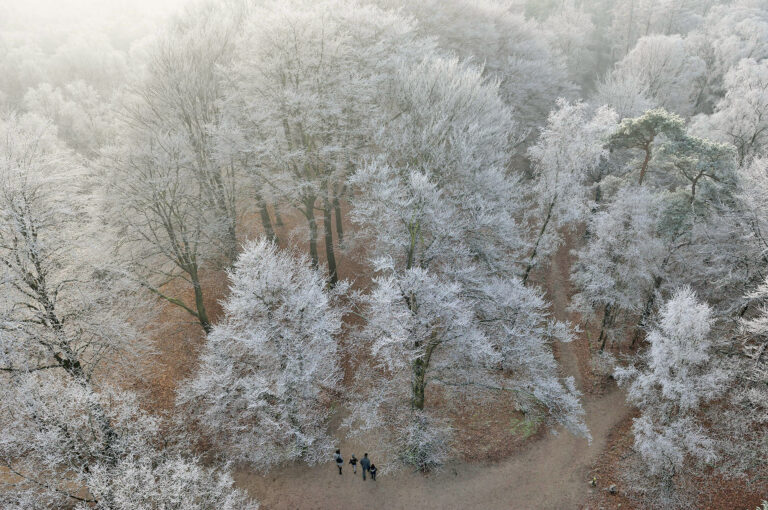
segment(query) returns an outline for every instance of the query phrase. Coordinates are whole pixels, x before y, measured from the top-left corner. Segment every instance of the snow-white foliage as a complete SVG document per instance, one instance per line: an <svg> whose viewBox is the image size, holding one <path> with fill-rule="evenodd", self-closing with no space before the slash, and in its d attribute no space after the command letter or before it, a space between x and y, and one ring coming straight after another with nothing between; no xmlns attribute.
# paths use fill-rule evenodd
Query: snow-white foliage
<svg viewBox="0 0 768 510"><path fill-rule="evenodd" d="M337 279L330 210L335 209L337 226L342 223L338 201L344 194L344 181L351 171L369 151L373 132L386 121L378 115L378 98L388 79L402 63L418 61L431 53L434 43L417 37L412 22L396 13L350 0L294 1L266 1L248 14L237 49L237 59L221 72L228 85L222 106L229 127L219 141L219 152L238 160L259 189L298 209L307 221L310 255L314 264L318 264L318 223L315 210L322 210L326 256L331 284Z"/></svg>
<svg viewBox="0 0 768 510"><path fill-rule="evenodd" d="M439 468L449 459L451 450L450 441L451 428L443 422L431 417L425 413L416 412L409 423L400 430L396 439L400 461L404 464L425 472Z"/></svg>
<svg viewBox="0 0 768 510"><path fill-rule="evenodd" d="M666 253L665 244L658 234L661 209L661 196L644 187L627 186L620 189L613 200L606 208L591 217L587 228L590 235L589 244L575 252L577 257L572 269L571 279L578 290L572 301L572 307L585 315L590 316L608 307L615 313L620 310L638 314L654 284L654 278L661 274L661 264ZM614 336L615 342L621 338Z"/></svg>
<svg viewBox="0 0 768 510"><path fill-rule="evenodd" d="M565 0L560 7L541 24L541 28L550 46L562 56L565 60L571 80L577 84L591 84L594 79L593 73L597 62L597 50L593 43L596 33L596 26L588 12L574 0Z"/></svg>
<svg viewBox="0 0 768 510"><path fill-rule="evenodd" d="M112 137L114 125L111 121L108 102L87 82L79 80L62 87L54 87L47 82L25 92L23 103L26 110L50 119L57 128L59 137L66 141L70 147L83 154L92 156Z"/></svg>
<svg viewBox="0 0 768 510"><path fill-rule="evenodd" d="M77 507L78 510L85 510L93 508L107 510L163 509L206 510L213 508L224 510L258 510L258 505L249 499L243 490L233 489L234 481L228 473L214 468L207 467L197 460L190 461L176 453L164 452L160 455L148 455L147 452L139 451L122 459L114 468L106 469L102 466L96 466L88 477L89 492L97 498L110 492L115 501L110 504L97 504L93 506L84 503Z"/></svg>
<svg viewBox="0 0 768 510"><path fill-rule="evenodd" d="M207 337L198 374L179 390L179 404L187 407L192 417L199 422L203 435L212 438L228 459L251 462L261 469L299 458L312 463L324 458L333 444L325 429L332 395L336 391L341 376L336 339L341 327L341 310L334 296L327 291L322 276L311 267L307 259L279 249L269 241L261 240L247 244L230 274L230 295L223 304L225 316ZM336 290L342 291L347 287L341 284Z"/></svg>
<svg viewBox="0 0 768 510"><path fill-rule="evenodd" d="M130 286L99 265L98 250L103 248L92 231L87 209L81 204L73 181L84 178L84 172L69 152L63 148L49 122L32 115L19 116L13 114L0 120L0 327L14 333L5 337L0 356L0 368L7 370L30 370L52 366L60 367L79 377L88 377L102 358L141 352L140 345L128 345L138 335L131 326L131 319L141 320L137 305L121 302L136 296Z"/></svg>
<svg viewBox="0 0 768 510"><path fill-rule="evenodd" d="M512 270L526 244L516 219L523 208L523 200L509 200L515 196L521 196L519 178L505 172L512 146L518 139L518 126L498 95L496 82L485 83L480 69L454 59L432 58L413 66L402 66L385 89L381 101L387 122L380 127L374 139L379 156L368 168L362 167L352 182L367 190L363 200L355 203L361 228L377 242L390 242L391 235L376 235L380 224L390 224L388 217L393 212L404 218L394 236L399 240L422 236L439 241L419 243L413 265L433 264L432 254L445 253L445 260L466 256L467 251L499 270ZM395 204L380 199L367 183L371 177L363 177L369 172L386 176L391 173L395 181L384 177L386 188L407 186L406 196L425 193L435 206L421 215L421 199L411 202L408 208L394 208ZM428 221L438 218L450 218L451 224L435 223L436 231L419 227L419 221L405 219L415 214ZM410 252L398 251L376 252L400 259ZM433 185L441 196L425 191ZM463 240L454 244L446 235ZM383 179L376 177L371 181L376 184Z"/></svg>
<svg viewBox="0 0 768 510"><path fill-rule="evenodd" d="M768 158L757 158L747 165L740 167L738 171L739 191L739 197L743 204L743 215L749 228L747 233L756 246L756 256L763 257L768 251L768 201Z"/></svg>
<svg viewBox="0 0 768 510"><path fill-rule="evenodd" d="M725 419L715 421L724 436L724 470L731 473L742 474L765 467L768 457L768 444L765 440L764 428L768 421L768 357L765 352L768 348L768 278L746 296L754 310L748 317L741 320L742 332L739 348L741 356L734 358L731 367L735 379L730 397L730 401L733 405L726 409Z"/></svg>
<svg viewBox="0 0 768 510"><path fill-rule="evenodd" d="M684 35L702 23L702 15L706 13L714 0L615 0L607 4L611 9L611 25L608 29L608 40L612 47L612 52L615 60L619 60L631 51L642 37L657 34L663 35L678 34Z"/></svg>
<svg viewBox="0 0 768 510"><path fill-rule="evenodd" d="M768 154L768 60L757 61L751 58L742 60L725 74L724 81L725 95L715 106L715 111L711 116L702 115L697 117L694 129L714 139L733 144L738 150L740 164L748 164L752 158Z"/></svg>
<svg viewBox="0 0 768 510"><path fill-rule="evenodd" d="M575 85L569 81L564 58L547 43L546 33L532 21L515 11L507 0L423 0L418 2L399 0L371 0L383 6L400 9L417 20L419 32L428 37L436 37L439 46L446 51L483 66L488 77L500 80L500 95L515 113L521 124L525 128L537 125L543 120L557 98L574 96Z"/></svg>
<svg viewBox="0 0 768 510"><path fill-rule="evenodd" d="M4 382L0 396L0 431L0 462L8 472L0 483L0 501L4 506L17 504L22 508L59 508L82 501L82 508L117 509L152 508L209 508L214 505L229 509L252 509L258 507L239 491L232 489L232 480L226 472L214 467L204 467L195 459L184 459L179 449L158 446L169 438L161 438L158 420L139 409L135 395L105 386L97 392L79 382L47 370L33 373L19 374Z"/></svg>
<svg viewBox="0 0 768 510"><path fill-rule="evenodd" d="M641 415L634 420L633 428L635 448L643 460L650 474L657 476L666 483L682 467L688 458L711 463L717 458L716 444L696 417L702 406L722 395L727 387L728 373L719 367L713 352L716 344L711 331L713 323L712 312L708 305L699 302L690 288L679 288L662 307L657 325L647 337L649 347L643 355L639 368L631 367L617 369L615 375L620 385L627 387L627 400L640 409Z"/></svg>
<svg viewBox="0 0 768 510"><path fill-rule="evenodd" d="M227 265L235 259L237 247L238 192L232 160L216 158L214 135L223 122L219 103L222 97L222 79L216 72L233 58L235 38L242 20L242 6L237 2L199 2L166 26L166 30L155 38L147 49L147 54L137 64L129 91L122 100L124 124L121 143L129 144L137 138L139 144L150 144L156 154L168 151L166 158L175 160L178 173L198 192L198 206L205 211L207 241ZM166 148L166 139L175 141ZM161 247L168 249L167 241ZM140 173L133 178L141 179Z"/></svg>
<svg viewBox="0 0 768 510"><path fill-rule="evenodd" d="M611 72L598 82L592 103L596 105L605 105L614 109L621 118L635 117L652 108L656 105L650 94L647 84L643 81L637 80L627 73L621 73Z"/></svg>
<svg viewBox="0 0 768 510"><path fill-rule="evenodd" d="M538 233L534 257L545 260L562 243L561 228L571 227L585 220L593 206L590 193L593 183L592 172L608 154L606 146L609 135L617 128L617 115L609 108L600 108L591 116L587 105L583 103L571 103L560 99L557 110L550 113L546 126L542 129L536 144L528 149L528 154L533 163L536 181L531 190L537 206L534 213L536 217L535 229ZM538 260L532 260L531 265L535 264Z"/></svg>
<svg viewBox="0 0 768 510"><path fill-rule="evenodd" d="M700 88L698 82L704 79L705 67L704 61L693 53L688 43L679 35L649 35L639 39L633 49L617 64L613 74L621 76L612 80L617 83L630 82L653 102L654 107L662 107L670 111L688 116L692 113L697 93Z"/></svg>
<svg viewBox="0 0 768 510"><path fill-rule="evenodd" d="M698 53L707 63L707 87L702 91L703 97L713 104L717 98L723 92L723 77L744 58L751 58L760 61L768 56L768 4L763 0L739 0L713 6L708 12L704 22L700 28L690 35L699 48Z"/></svg>
<svg viewBox="0 0 768 510"><path fill-rule="evenodd" d="M542 405L549 410L552 423L559 423L571 432L587 438L591 437L585 422L585 414L573 377L559 378L557 364L550 347L553 341L568 342L574 340L573 331L570 324L553 319L550 315L549 304L538 289L525 286L518 278L507 279L491 278L484 285L477 313L485 332L492 340L495 350L500 356L499 366L508 374L513 374L512 378L504 381L505 385L515 391L518 406L527 412L535 411L536 406Z"/></svg>

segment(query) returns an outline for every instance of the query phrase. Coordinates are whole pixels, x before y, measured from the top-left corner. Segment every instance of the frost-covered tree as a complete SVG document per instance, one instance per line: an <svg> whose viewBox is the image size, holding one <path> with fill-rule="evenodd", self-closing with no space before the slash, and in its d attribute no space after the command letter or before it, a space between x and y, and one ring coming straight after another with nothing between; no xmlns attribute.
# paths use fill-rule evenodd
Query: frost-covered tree
<svg viewBox="0 0 768 510"><path fill-rule="evenodd" d="M541 124L558 97L573 97L576 87L568 78L568 70L563 56L549 46L545 31L532 20L528 20L506 0L425 0L417 2L398 0L375 0L377 4L398 9L416 19L419 32L428 37L436 37L439 47L453 55L468 59L483 67L488 78L500 80L499 93L506 104L512 108L521 126L527 128Z"/></svg>
<svg viewBox="0 0 768 510"><path fill-rule="evenodd" d="M606 146L608 137L616 128L617 120L614 111L602 107L591 116L585 103L571 103L561 100L556 111L550 113L546 127L542 129L536 144L527 151L533 163L536 181L531 190L537 206L535 211L537 235L523 278L524 284L539 259L545 259L563 242L559 232L563 227L572 226L584 220L591 209L589 192L592 185L591 172L608 154Z"/></svg>
<svg viewBox="0 0 768 510"><path fill-rule="evenodd" d="M641 38L630 52L618 63L612 74L621 76L613 80L619 82L627 81L640 89L653 103L655 107L662 107L669 111L684 115L690 115L693 111L694 104L699 87L697 83L703 79L705 71L705 62L693 53L686 41L678 35L650 35Z"/></svg>
<svg viewBox="0 0 768 510"><path fill-rule="evenodd" d="M614 60L619 60L631 51L642 37L657 34L664 35L685 34L700 25L703 15L716 0L620 0L610 3L611 22L607 30Z"/></svg>
<svg viewBox="0 0 768 510"><path fill-rule="evenodd" d="M651 98L646 83L636 80L628 74L609 72L597 83L595 92L590 101L593 105L604 105L615 110L621 119L637 117L654 107L654 102Z"/></svg>
<svg viewBox="0 0 768 510"><path fill-rule="evenodd" d="M622 120L616 132L611 135L610 140L611 148L638 150L642 151L643 159L639 169L638 183L642 185L653 154L654 143L660 135L671 140L678 138L684 133L685 125L683 119L674 113L670 113L662 108L657 108L646 112L641 116L634 118L626 118Z"/></svg>
<svg viewBox="0 0 768 510"><path fill-rule="evenodd" d="M86 207L82 207L76 182L85 175L58 141L50 125L36 117L12 115L0 121L0 353L0 464L5 472L0 483L0 501L4 506L26 508L68 507L79 502L103 509L135 508L132 502L162 494L157 501L188 491L187 501L230 503L229 508L249 508L245 498L230 489L229 478L218 475L216 469L199 468L194 459L183 460L170 449L160 447L159 420L140 410L134 394L116 388L118 368L146 352L137 328L145 317L136 314L134 288L108 269L91 263L99 258L90 250L99 250ZM119 483L118 472L136 473L130 465L138 459L148 465L168 464L168 469L143 478L131 495ZM174 465L191 472L192 476L171 476Z"/></svg>
<svg viewBox="0 0 768 510"><path fill-rule="evenodd" d="M24 96L23 103L25 110L50 119L57 128L58 136L72 148L87 157L93 157L97 155L100 148L108 142L112 136L113 126L108 104L92 86L82 80L78 80L63 87L53 87L46 82L33 89L29 89Z"/></svg>
<svg viewBox="0 0 768 510"><path fill-rule="evenodd" d="M685 135L662 145L660 152L664 159L664 163L676 171L675 175L683 185L689 186L690 201L692 205L697 199L697 190L703 187L716 185L725 186L734 184L734 172L736 160L736 153L732 145L719 143L689 135Z"/></svg>
<svg viewBox="0 0 768 510"><path fill-rule="evenodd" d="M241 133L239 152L251 158L250 172L267 185L277 197L298 209L307 220L310 258L317 267L319 261L317 211L322 211L327 266L332 284L338 279L333 234L333 213L341 225L339 202L346 177L369 149L373 130L382 127L374 121L378 109L376 97L401 60L417 60L430 51L431 43L416 41L412 23L395 13L345 0L312 1L297 0L290 2L268 2L249 17L247 32L238 49L239 59L231 71L227 101L230 117Z"/></svg>
<svg viewBox="0 0 768 510"><path fill-rule="evenodd" d="M597 70L598 60L597 50L595 42L596 36L596 27L592 18L583 6L579 5L573 0L567 0L560 4L557 10L549 16L541 25L550 46L565 58L566 63L571 80L582 87L582 89L592 85Z"/></svg>
<svg viewBox="0 0 768 510"><path fill-rule="evenodd" d="M756 246L755 250L759 258L764 261L768 250L768 211L768 158L759 158L754 160L748 165L740 167L738 172L740 201L744 204L743 211L744 222L749 226L748 231Z"/></svg>
<svg viewBox="0 0 768 510"><path fill-rule="evenodd" d="M327 292L323 276L311 266L309 260L281 250L266 239L247 244L230 274L231 294L224 303L225 316L207 337L198 373L180 389L178 401L199 425L203 434L213 440L227 459L252 463L260 469L267 469L277 464L297 459L313 463L326 456L333 442L326 431L330 403L341 379L337 338L341 328L342 310L336 296ZM338 285L337 292L343 292L346 286Z"/></svg>
<svg viewBox="0 0 768 510"><path fill-rule="evenodd" d="M641 313L650 288L652 293L657 286L656 281L661 278L666 247L659 234L659 227L662 204L661 196L647 189L629 186L620 189L606 209L593 215L587 227L590 237L587 245L575 252L577 258L572 267L571 279L578 291L573 297L571 306L588 318L596 317L597 313L602 309L602 321L598 341L602 350L610 338L613 342L621 342L626 314L635 315Z"/></svg>
<svg viewBox="0 0 768 510"><path fill-rule="evenodd" d="M759 62L752 59L744 59L726 73L724 80L725 96L716 104L714 113L709 116L704 115L697 117L694 129L712 138L734 145L738 151L739 165L748 164L751 159L757 156L768 154L768 61L764 60Z"/></svg>
<svg viewBox="0 0 768 510"><path fill-rule="evenodd" d="M121 297L131 296L133 289L105 267L91 264L100 248L99 240L95 237L85 208L79 202L76 181L85 178L85 172L59 140L49 122L32 115L20 116L13 114L0 119L0 194L0 300L2 327L15 333L6 339L7 356L0 365L4 371L31 371L61 368L74 378L88 380L100 359L116 356L129 349L128 343L134 332L130 326L131 315L138 311L135 306L125 306L119 314L113 308ZM139 321L143 318L137 314L134 318Z"/></svg>
<svg viewBox="0 0 768 510"><path fill-rule="evenodd" d="M690 288L681 288L664 304L660 312L658 325L648 336L649 348L642 354L642 368L629 367L616 369L615 375L620 385L627 387L627 400L640 409L640 416L633 422L634 445L656 489L664 499L671 497L675 484L675 477L689 461L713 462L717 458L716 443L700 420L698 414L702 406L721 396L727 387L728 373L719 366L714 351L717 344L711 331L714 320L709 306L699 302Z"/></svg>
<svg viewBox="0 0 768 510"><path fill-rule="evenodd" d="M14 508L60 508L78 504L77 508L117 509L126 510L148 505L152 508L209 508L213 506L233 510L256 509L257 505L236 489L226 469L205 466L187 453L189 447L161 432L159 420L140 409L135 395L101 384L98 389L51 370L16 373L4 381L0 396L1 419L0 462L6 472L0 484L0 504ZM13 332L3 331L0 335L0 345L6 346L5 337Z"/></svg>
<svg viewBox="0 0 768 510"><path fill-rule="evenodd" d="M697 111L710 111L712 107L725 92L723 80L726 74L743 59L751 58L759 62L768 56L768 4L763 0L736 0L715 5L708 11L701 27L689 35L689 39L698 48L697 53L707 64L707 74L697 101Z"/></svg>
<svg viewBox="0 0 768 510"><path fill-rule="evenodd" d="M136 78L122 102L122 115L130 129L146 137L158 138L148 141L160 150L164 149L164 139L171 138L176 142L171 150L184 155L178 162L184 164L178 168L185 180L194 181L198 190L198 207L208 212L206 218L209 241L216 244L225 266L237 257L238 186L234 161L218 155L215 135L222 122L220 107L223 91L222 77L216 71L230 62L233 57L235 38L243 18L243 4L233 1L223 4L205 2L198 4L168 24L164 33L147 48L142 60L135 65Z"/></svg>
<svg viewBox="0 0 768 510"><path fill-rule="evenodd" d="M493 84L485 84L480 70L452 60L434 58L419 65L401 69L388 89L390 95L382 104L392 125L377 134L376 144L383 153L354 174L350 181L356 190L352 214L364 237L372 241L369 255L377 276L360 312L366 320L361 332L383 381L374 391L366 390L370 374L364 370L358 383L363 393L346 422L357 433L383 424L391 431L411 431L391 438L403 461L426 467L420 459L436 459L432 446L442 452L451 425L437 418L429 403L430 388L441 388L451 395L462 392L472 399L503 387L520 394L519 400L540 405L574 432L587 435L574 386L559 380L549 343L553 338L568 339L566 325L551 322L536 290L520 284L517 263L529 247L515 218L521 203L509 198L520 195L519 183L504 172L515 127ZM527 352L532 362L520 361L519 352ZM424 444L413 445L413 438L424 438Z"/></svg>
<svg viewBox="0 0 768 510"><path fill-rule="evenodd" d="M764 281L746 296L754 312L741 319L742 330L740 336L739 355L733 358L732 372L735 379L730 399L732 406L726 407L721 427L724 439L726 469L732 473L742 474L765 467L768 456L768 445L765 440L763 429L768 420L768 357L766 353L768 347L768 279Z"/></svg>
<svg viewBox="0 0 768 510"><path fill-rule="evenodd" d="M136 134L136 137L121 141L118 147L108 147L104 152L105 211L108 223L119 233L115 241L117 256L129 276L161 299L181 308L194 317L207 334L211 328L201 274L206 264L216 259L217 231L211 232L211 211L200 207L205 200L203 191L184 169L190 163L185 141L177 135L163 135L159 133ZM170 283L182 282L193 290L193 302L186 301Z"/></svg>

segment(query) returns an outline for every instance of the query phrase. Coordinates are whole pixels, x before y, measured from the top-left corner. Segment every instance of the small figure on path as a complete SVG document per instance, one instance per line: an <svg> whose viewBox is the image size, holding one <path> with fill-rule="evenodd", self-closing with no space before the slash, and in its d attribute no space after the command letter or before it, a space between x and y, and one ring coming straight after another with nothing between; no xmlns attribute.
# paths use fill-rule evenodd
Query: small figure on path
<svg viewBox="0 0 768 510"><path fill-rule="evenodd" d="M375 464L372 463L369 469L369 470L371 477L371 478L374 482L376 479L377 468L376 468Z"/></svg>
<svg viewBox="0 0 768 510"><path fill-rule="evenodd" d="M368 453L364 453L364 458L360 460L362 470L362 474L363 480L366 480L366 470L367 472L370 468L371 464L369 457L368 459Z"/></svg>
<svg viewBox="0 0 768 510"><path fill-rule="evenodd" d="M340 453L340 449L337 449L334 455L334 458L336 462L339 471L339 475L342 475L343 459Z"/></svg>
<svg viewBox="0 0 768 510"><path fill-rule="evenodd" d="M352 454L350 459L349 464L352 465L353 473L356 474L356 468L358 460L355 456L356 455Z"/></svg>

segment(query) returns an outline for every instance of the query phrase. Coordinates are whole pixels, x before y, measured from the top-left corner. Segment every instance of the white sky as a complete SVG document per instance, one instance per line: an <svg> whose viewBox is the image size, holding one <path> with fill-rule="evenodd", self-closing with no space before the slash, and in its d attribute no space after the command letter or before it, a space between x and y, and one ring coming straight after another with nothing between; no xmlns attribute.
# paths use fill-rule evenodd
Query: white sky
<svg viewBox="0 0 768 510"><path fill-rule="evenodd" d="M192 0L0 0L0 30L41 31L91 27L112 27L116 25L142 24L160 19L179 9Z"/></svg>

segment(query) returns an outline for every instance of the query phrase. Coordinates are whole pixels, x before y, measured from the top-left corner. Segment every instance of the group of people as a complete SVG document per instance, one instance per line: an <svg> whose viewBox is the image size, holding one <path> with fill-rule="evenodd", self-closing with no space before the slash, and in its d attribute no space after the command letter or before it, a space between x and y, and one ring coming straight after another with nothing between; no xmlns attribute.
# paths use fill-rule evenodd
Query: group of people
<svg viewBox="0 0 768 510"><path fill-rule="evenodd" d="M377 467L370 460L367 453L365 453L363 458L359 460L361 467L363 480L366 480L366 473L369 473L372 480L376 480ZM334 454L334 458L339 471L339 475L342 475L342 469L344 462L339 449L337 449ZM348 463L352 466L354 475L356 473L358 460L353 453Z"/></svg>

